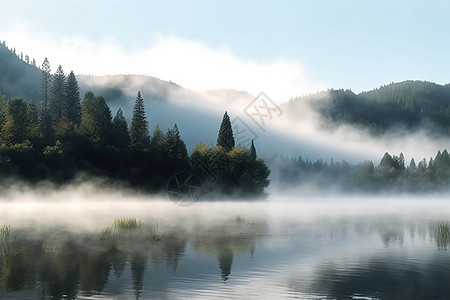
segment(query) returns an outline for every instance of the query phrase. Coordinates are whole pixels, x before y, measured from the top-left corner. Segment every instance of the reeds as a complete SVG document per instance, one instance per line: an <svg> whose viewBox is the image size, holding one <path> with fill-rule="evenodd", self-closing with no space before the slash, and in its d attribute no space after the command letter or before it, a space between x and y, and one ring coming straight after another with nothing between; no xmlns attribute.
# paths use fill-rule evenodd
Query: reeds
<svg viewBox="0 0 450 300"><path fill-rule="evenodd" d="M132 230L136 229L141 228L141 223L140 219L139 221L135 218L123 218L119 219L115 219L113 225L115 229L122 230Z"/></svg>
<svg viewBox="0 0 450 300"><path fill-rule="evenodd" d="M11 232L10 226L4 225L0 228L0 263L2 262L4 258L8 256L11 252L14 246L15 241L15 237L12 237Z"/></svg>
<svg viewBox="0 0 450 300"><path fill-rule="evenodd" d="M448 246L450 243L450 226L449 222L441 221L438 222L437 239L437 245L439 249L446 250Z"/></svg>

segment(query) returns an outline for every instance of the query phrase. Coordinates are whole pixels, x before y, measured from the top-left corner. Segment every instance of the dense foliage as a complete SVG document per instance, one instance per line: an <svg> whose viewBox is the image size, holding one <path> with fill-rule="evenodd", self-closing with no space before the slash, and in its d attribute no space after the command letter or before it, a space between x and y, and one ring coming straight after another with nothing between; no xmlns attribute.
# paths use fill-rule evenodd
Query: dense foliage
<svg viewBox="0 0 450 300"><path fill-rule="evenodd" d="M414 158L406 165L403 153L397 156L386 152L376 167L372 161L367 160L357 164L351 164L345 161L337 162L331 161L327 163L320 159L314 162L300 158L296 159L278 158L277 163L278 169L273 171L279 175L280 183L286 186L308 186L315 190L335 192L337 190L351 192L371 192L375 193L394 192L437 192L450 190L450 156L447 150L437 152L435 158L431 157L428 161L424 158L417 163Z"/></svg>
<svg viewBox="0 0 450 300"><path fill-rule="evenodd" d="M32 101L27 102L21 98L10 98L0 95L0 175L4 178L15 177L31 182L49 180L59 183L69 182L80 173L97 176L103 176L113 181L155 192L164 191L173 176L181 172L198 175L200 185L205 192L232 195L261 196L269 183L268 178L270 171L262 160L256 158L256 149L250 154L250 150L236 147L228 141L228 148L218 147L210 151L218 151L226 157L228 162L220 179L211 182L209 177L198 170L197 158L208 165L214 164L214 157L203 156L195 150L191 159L176 124L164 134L157 125L151 138L142 95L138 91L130 126L129 126L120 108L114 117L104 97L87 92L81 102L78 84L73 71L66 77L61 65L52 76L47 58L42 65L40 111ZM226 136L233 138L232 125L228 124Z"/></svg>

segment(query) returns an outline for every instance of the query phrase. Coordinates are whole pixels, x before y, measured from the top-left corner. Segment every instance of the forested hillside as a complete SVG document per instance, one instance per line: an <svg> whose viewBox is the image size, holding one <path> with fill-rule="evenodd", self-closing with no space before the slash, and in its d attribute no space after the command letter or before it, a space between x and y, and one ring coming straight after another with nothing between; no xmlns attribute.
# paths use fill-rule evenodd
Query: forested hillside
<svg viewBox="0 0 450 300"><path fill-rule="evenodd" d="M16 52L14 48L10 49L9 50L4 41L0 45L0 94L4 94L8 97L21 97L29 100L38 101L39 97L40 71L36 66L36 61L25 54Z"/></svg>
<svg viewBox="0 0 450 300"><path fill-rule="evenodd" d="M285 105L291 109L287 111L295 111L296 107L306 103L312 106L324 120L323 124L329 127L337 127L342 124L357 126L367 129L373 134L381 134L392 130L405 129L412 131L423 128L435 134L449 135L450 131L450 85L439 85L431 82L413 81L388 84L372 91L356 94L349 90L330 90L312 95L296 98Z"/></svg>

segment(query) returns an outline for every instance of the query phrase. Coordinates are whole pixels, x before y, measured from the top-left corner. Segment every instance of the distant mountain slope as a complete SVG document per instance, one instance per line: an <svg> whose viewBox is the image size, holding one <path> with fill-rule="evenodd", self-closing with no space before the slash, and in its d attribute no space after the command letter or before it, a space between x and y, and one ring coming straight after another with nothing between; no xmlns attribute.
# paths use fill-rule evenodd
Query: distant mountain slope
<svg viewBox="0 0 450 300"><path fill-rule="evenodd" d="M439 85L431 82L415 81L405 81L398 83L393 83L368 92L356 94L349 90L331 90L304 97L300 97L290 101L286 106L290 108L290 111L294 111L306 103L312 106L315 111L324 119L328 127L335 127L344 124L365 128L376 134L381 134L391 130L400 129L416 130L422 128L426 128L433 132L449 135L450 131L450 85Z"/></svg>
<svg viewBox="0 0 450 300"><path fill-rule="evenodd" d="M39 98L40 81L41 71L37 68L23 61L1 43L0 45L0 94L4 94L9 97L20 97L38 102Z"/></svg>

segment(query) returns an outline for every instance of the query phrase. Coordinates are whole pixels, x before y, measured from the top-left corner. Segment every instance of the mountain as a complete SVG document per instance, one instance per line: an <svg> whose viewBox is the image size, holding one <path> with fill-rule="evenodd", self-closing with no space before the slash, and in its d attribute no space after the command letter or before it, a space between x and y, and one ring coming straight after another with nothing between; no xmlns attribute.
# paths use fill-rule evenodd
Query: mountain
<svg viewBox="0 0 450 300"><path fill-rule="evenodd" d="M39 95L41 71L36 67L23 61L15 54L7 48L4 44L0 44L0 94L4 94L8 97L21 97L25 99L31 99L37 102L39 101Z"/></svg>
<svg viewBox="0 0 450 300"><path fill-rule="evenodd" d="M258 102L256 97L244 91L238 91L231 89L221 89L206 91L192 91L172 82L149 76L135 75L113 75L105 76L77 75L81 98L87 90L104 97L113 115L121 108L126 119L130 123L137 91L141 91L151 135L157 124L165 132L176 124L190 152L198 141L215 146L220 122L226 110L231 119L237 145L249 147L253 138L259 156L267 158L278 154L293 157L301 156L314 160L321 157L358 161L362 159L377 159L386 151L397 153L404 150L404 144L378 138L383 134L400 128L408 130L408 134L425 127L431 132L442 137L447 136L450 128L450 86L427 82L411 81L390 84L368 92L356 94L349 90L330 90L295 99L283 104L269 103L272 101ZM41 70L33 65L26 63L6 47L0 44L0 93L12 97L18 96L35 101L40 108L39 97ZM342 125L364 129L357 138L344 132L334 134ZM420 156L436 150L427 148L416 155ZM420 149L416 145L408 149ZM430 139L428 144L437 143Z"/></svg>
<svg viewBox="0 0 450 300"><path fill-rule="evenodd" d="M296 112L306 103L312 107L321 117L328 128L336 128L344 124L368 129L372 134L381 134L401 129L413 131L426 128L430 133L448 135L450 131L450 84L440 85L435 83L423 81L405 81L397 83L392 83L370 91L356 94L349 90L332 90L294 99L285 105L289 107L289 111Z"/></svg>

